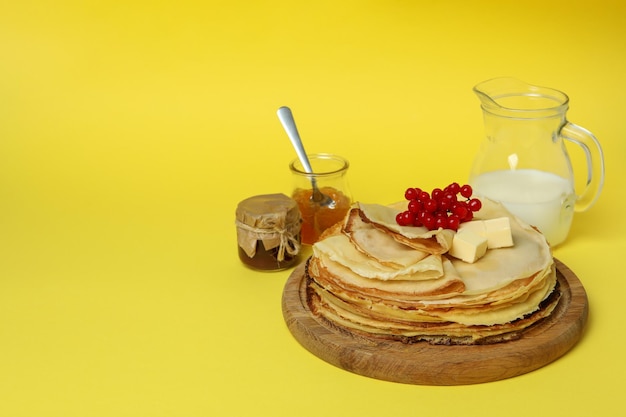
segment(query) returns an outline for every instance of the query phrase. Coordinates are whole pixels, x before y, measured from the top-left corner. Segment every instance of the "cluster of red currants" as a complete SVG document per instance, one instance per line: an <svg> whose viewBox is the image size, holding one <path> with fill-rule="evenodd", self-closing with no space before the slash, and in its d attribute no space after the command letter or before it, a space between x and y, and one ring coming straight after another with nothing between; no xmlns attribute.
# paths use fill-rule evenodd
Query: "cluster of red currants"
<svg viewBox="0 0 626 417"><path fill-rule="evenodd" d="M408 188L405 192L405 197L408 202L407 209L396 216L396 222L402 226L408 226L425 227L430 230L435 230L440 228L458 230L460 223L472 220L474 212L478 211L483 206L478 198L471 198L473 191L470 185L461 186L454 182L442 189L436 187L430 194L418 188ZM458 194L465 199L459 200Z"/></svg>

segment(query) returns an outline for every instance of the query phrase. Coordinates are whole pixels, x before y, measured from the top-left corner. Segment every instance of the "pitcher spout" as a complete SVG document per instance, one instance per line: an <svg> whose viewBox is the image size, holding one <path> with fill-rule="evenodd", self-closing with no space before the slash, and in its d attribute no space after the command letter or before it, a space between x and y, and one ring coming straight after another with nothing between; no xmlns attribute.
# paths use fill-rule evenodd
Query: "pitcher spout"
<svg viewBox="0 0 626 417"><path fill-rule="evenodd" d="M472 89L481 102L481 108L486 112L506 117L531 118L547 117L566 113L569 99L566 94L558 90L529 84L511 77L500 77L481 82Z"/></svg>

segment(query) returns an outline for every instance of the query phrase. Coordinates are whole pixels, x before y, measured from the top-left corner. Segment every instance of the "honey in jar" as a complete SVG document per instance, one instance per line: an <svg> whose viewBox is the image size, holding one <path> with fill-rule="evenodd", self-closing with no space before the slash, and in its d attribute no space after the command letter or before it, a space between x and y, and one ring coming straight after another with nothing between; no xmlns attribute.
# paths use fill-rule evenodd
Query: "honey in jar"
<svg viewBox="0 0 626 417"><path fill-rule="evenodd" d="M301 235L302 243L311 245L315 243L324 231L343 219L351 206L352 201L347 176L349 165L348 161L340 156L332 154L310 154L308 157L313 173L306 171L299 159L294 160L290 165L294 184L292 196L297 202L301 212L303 221ZM323 194L334 201L329 205L319 203L319 198L312 198L314 185Z"/></svg>
<svg viewBox="0 0 626 417"><path fill-rule="evenodd" d="M351 205L351 199L340 191L331 187L321 187L320 191L335 201L333 206L322 206L317 202L312 199L312 189L295 189L293 193L293 199L298 203L303 221L301 231L301 237L302 243L309 244L315 243L323 232L343 219L346 215Z"/></svg>
<svg viewBox="0 0 626 417"><path fill-rule="evenodd" d="M236 210L236 218L238 249L239 258L246 265L257 270L281 270L293 266L297 261L301 246L301 228L302 218L296 201L283 194L268 194L250 197L239 203Z"/></svg>

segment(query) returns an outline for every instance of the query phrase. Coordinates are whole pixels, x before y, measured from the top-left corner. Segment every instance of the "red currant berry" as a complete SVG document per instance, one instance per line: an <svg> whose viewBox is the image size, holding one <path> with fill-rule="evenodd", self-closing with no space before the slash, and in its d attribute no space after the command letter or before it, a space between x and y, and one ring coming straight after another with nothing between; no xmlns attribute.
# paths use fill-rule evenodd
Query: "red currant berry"
<svg viewBox="0 0 626 417"><path fill-rule="evenodd" d="M455 195L459 193L461 187L460 186L457 182L454 182L452 183L446 187L447 190L451 192Z"/></svg>
<svg viewBox="0 0 626 417"><path fill-rule="evenodd" d="M420 202L416 200L410 200L407 207L408 211L412 213L417 213L423 210L423 204Z"/></svg>
<svg viewBox="0 0 626 417"><path fill-rule="evenodd" d="M425 201L423 206L424 210L431 213L435 211L436 210L438 205L436 200L429 198L429 199Z"/></svg>
<svg viewBox="0 0 626 417"><path fill-rule="evenodd" d="M455 231L458 230L459 226L461 222L460 218L456 215L454 214L450 216L449 216L447 220L447 228Z"/></svg>
<svg viewBox="0 0 626 417"><path fill-rule="evenodd" d="M472 220L474 216L473 217L473 212L471 210L467 210L467 214L466 215L462 220L463 222L467 222Z"/></svg>
<svg viewBox="0 0 626 417"><path fill-rule="evenodd" d="M461 187L460 192L461 196L462 196L469 199L472 196L473 190L471 186L467 184L466 184Z"/></svg>
<svg viewBox="0 0 626 417"><path fill-rule="evenodd" d="M414 188L407 188L404 195L406 200L414 200L417 198L418 194L417 190Z"/></svg>
<svg viewBox="0 0 626 417"><path fill-rule="evenodd" d="M421 220L423 224L427 229L432 230L435 228L435 217L430 213L425 213L422 219Z"/></svg>
<svg viewBox="0 0 626 417"><path fill-rule="evenodd" d="M459 219L463 219L467 216L467 212L470 210L466 207L466 205L460 202L459 203L454 205L451 210L453 214L457 216Z"/></svg>
<svg viewBox="0 0 626 417"><path fill-rule="evenodd" d="M396 215L396 222L401 226L407 226L412 225L414 217L414 215L408 211L404 211Z"/></svg>
<svg viewBox="0 0 626 417"><path fill-rule="evenodd" d="M437 217L435 221L435 228L446 228L447 226L448 218L446 217Z"/></svg>
<svg viewBox="0 0 626 417"><path fill-rule="evenodd" d="M482 204L480 200L476 198L469 200L468 205L469 207L472 212L476 212L480 210L482 206Z"/></svg>
<svg viewBox="0 0 626 417"><path fill-rule="evenodd" d="M452 204L451 200L450 200L446 198L442 198L438 203L438 209L442 211L443 212L445 212L450 209L450 208Z"/></svg>
<svg viewBox="0 0 626 417"><path fill-rule="evenodd" d="M418 227L422 227L423 225L422 221L420 220L419 216L415 216L413 221L412 226Z"/></svg>
<svg viewBox="0 0 626 417"><path fill-rule="evenodd" d="M423 202L424 202L430 198L430 197L429 193L425 191L421 191L418 195L417 200Z"/></svg>
<svg viewBox="0 0 626 417"><path fill-rule="evenodd" d="M431 193L431 197L435 200L439 200L442 196L444 191L439 188L434 188Z"/></svg>

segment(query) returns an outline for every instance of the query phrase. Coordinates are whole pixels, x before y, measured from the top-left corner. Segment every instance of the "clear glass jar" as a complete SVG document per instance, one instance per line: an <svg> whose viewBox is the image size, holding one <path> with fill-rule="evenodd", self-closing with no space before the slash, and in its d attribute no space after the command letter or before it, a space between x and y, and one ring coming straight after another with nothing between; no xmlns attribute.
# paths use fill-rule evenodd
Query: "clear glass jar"
<svg viewBox="0 0 626 417"><path fill-rule="evenodd" d="M347 178L349 163L345 158L332 154L319 153L308 155L313 174L307 173L299 159L294 160L290 165L294 183L292 197L297 203L302 216L302 224L301 235L302 243L311 245L317 241L323 232L343 219L347 213L352 203L352 198ZM334 201L329 205L321 204L314 196L314 187Z"/></svg>

